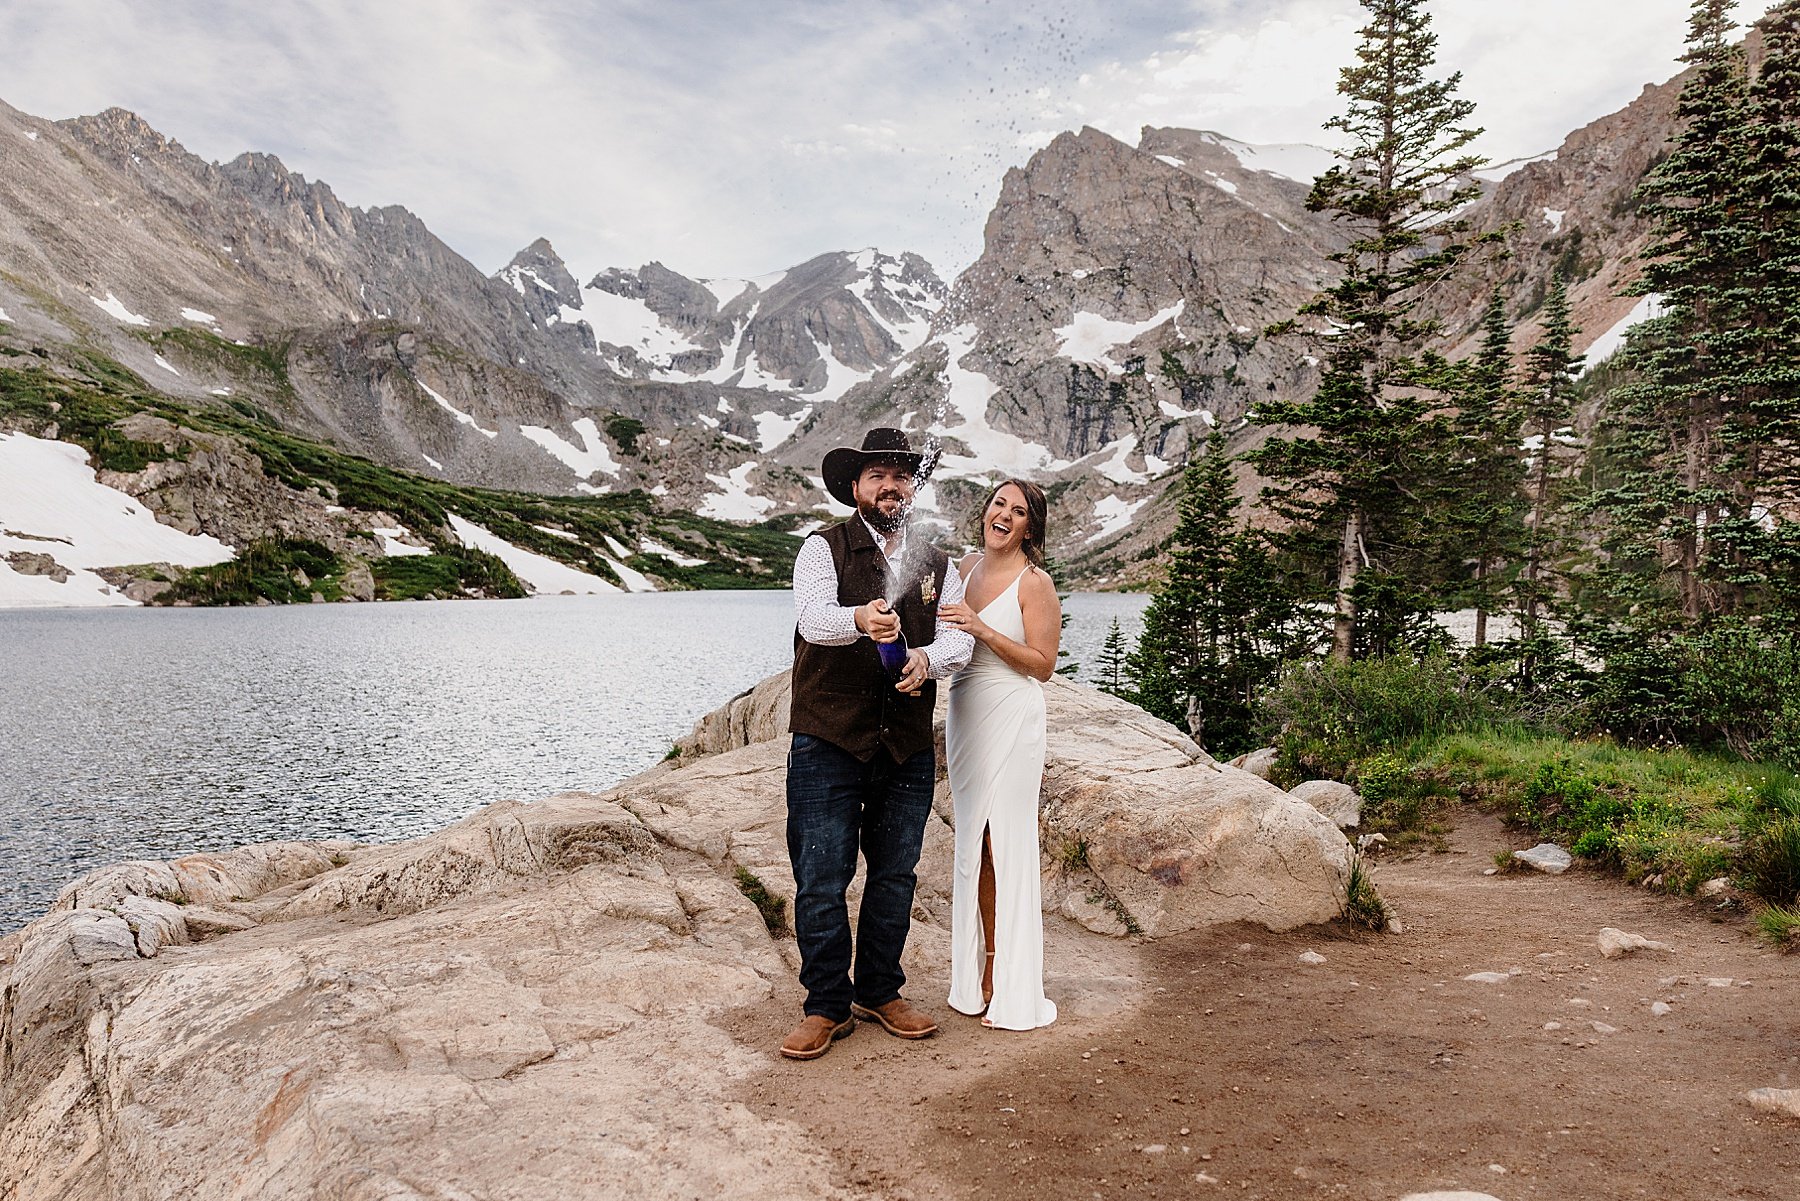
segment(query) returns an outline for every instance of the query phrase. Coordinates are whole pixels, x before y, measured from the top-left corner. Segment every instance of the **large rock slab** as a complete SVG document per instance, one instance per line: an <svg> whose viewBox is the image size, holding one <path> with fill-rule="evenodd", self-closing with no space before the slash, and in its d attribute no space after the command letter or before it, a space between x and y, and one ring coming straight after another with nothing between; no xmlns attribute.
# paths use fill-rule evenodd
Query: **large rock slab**
<svg viewBox="0 0 1800 1201"><path fill-rule="evenodd" d="M757 1115L735 1099L777 1060L729 1034L723 1014L796 992L794 947L779 912L761 913L740 888L753 878L780 902L793 894L785 840L785 678L776 677L703 721L681 755L607 792L494 804L428 837L385 846L290 843L102 869L68 886L51 912L0 944L0 1196L12 1201L231 1196L367 1199L582 1196L837 1198L833 1164L801 1122ZM1119 944L1089 932L1162 934L1239 918L1282 928L1333 916L1348 848L1320 814L1250 774L1219 766L1177 731L1101 694L1056 680L1049 688L1051 731L1042 810L1047 907L1082 921L1050 920L1071 1014L1115 1012L1121 979L1100 951ZM924 849L909 965L941 974L948 952L952 804L943 780Z"/></svg>
<svg viewBox="0 0 1800 1201"><path fill-rule="evenodd" d="M1046 908L1079 916L1084 925L1159 936L1241 919L1284 930L1335 916L1349 854L1348 843L1330 820L1312 806L1246 771L1217 763L1177 728L1107 694L1054 677L1046 685L1048 748L1040 812ZM702 771L706 777L704 816L679 811L686 802L665 795L687 790L647 772L620 801L654 828L675 828L711 855L735 837L759 848L760 863L746 865L791 897L791 878L780 833L786 814L772 811L756 821L756 799L779 787L785 766L788 677L782 672L741 695L701 722L681 744L683 773ZM928 836L921 876L948 892L948 875L932 879L934 829ZM946 780L940 780L937 810L948 831L954 816ZM941 771L944 705L940 694L937 728ZM1114 916L1116 925L1095 918L1095 903ZM745 778L746 774L769 773L767 783Z"/></svg>

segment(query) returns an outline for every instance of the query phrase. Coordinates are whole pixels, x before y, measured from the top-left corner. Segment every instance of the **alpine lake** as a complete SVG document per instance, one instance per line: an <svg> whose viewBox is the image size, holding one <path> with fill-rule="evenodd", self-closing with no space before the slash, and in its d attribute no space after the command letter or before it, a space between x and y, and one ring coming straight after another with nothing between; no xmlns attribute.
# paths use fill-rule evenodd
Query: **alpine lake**
<svg viewBox="0 0 1800 1201"><path fill-rule="evenodd" d="M788 591L711 591L532 599L204 609L3 609L0 620L0 933L40 915L66 881L108 862L168 858L255 842L294 839L401 840L441 827L490 802L605 789L659 761L698 718L792 661L793 601ZM1077 592L1065 598L1064 661L1089 683L1113 618L1134 642L1147 595Z"/></svg>

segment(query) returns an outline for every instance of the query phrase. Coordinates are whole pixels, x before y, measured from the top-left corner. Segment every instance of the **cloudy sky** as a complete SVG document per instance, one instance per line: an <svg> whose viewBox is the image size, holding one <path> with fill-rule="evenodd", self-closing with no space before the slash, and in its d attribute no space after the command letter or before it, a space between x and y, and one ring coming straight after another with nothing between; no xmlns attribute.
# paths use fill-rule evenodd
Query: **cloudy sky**
<svg viewBox="0 0 1800 1201"><path fill-rule="evenodd" d="M1133 143L1143 124L1213 129L1250 142L1325 141L1319 125L1337 110L1336 69L1348 61L1363 10L1350 0L761 0L6 0L0 7L0 100L38 116L63 117L124 105L205 158L225 160L246 149L268 150L356 205L405 204L480 268L492 272L537 235L548 236L579 274L656 259L691 276L757 275L823 251L868 246L921 251L947 276L974 259L1002 174L1060 131L1090 124ZM1488 133L1479 148L1497 160L1553 149L1569 130L1613 110L1678 70L1688 0L1434 0L1440 66L1458 71ZM1761 15L1768 0L1743 0L1740 19Z"/></svg>

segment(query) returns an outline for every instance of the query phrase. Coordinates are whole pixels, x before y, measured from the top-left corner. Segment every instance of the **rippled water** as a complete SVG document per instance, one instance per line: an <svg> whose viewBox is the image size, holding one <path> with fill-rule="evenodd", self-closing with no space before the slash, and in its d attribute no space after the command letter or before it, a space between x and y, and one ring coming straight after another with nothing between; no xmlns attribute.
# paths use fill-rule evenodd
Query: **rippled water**
<svg viewBox="0 0 1800 1201"><path fill-rule="evenodd" d="M787 592L713 592L494 601L235 609L0 610L0 931L35 917L65 880L105 863L134 858L160 859L263 840L336 837L385 842L427 832L503 798L534 799L567 789L600 790L657 762L696 718L791 661L792 601ZM1115 614L1133 635L1144 597L1077 593L1065 641L1080 661L1091 662Z"/></svg>

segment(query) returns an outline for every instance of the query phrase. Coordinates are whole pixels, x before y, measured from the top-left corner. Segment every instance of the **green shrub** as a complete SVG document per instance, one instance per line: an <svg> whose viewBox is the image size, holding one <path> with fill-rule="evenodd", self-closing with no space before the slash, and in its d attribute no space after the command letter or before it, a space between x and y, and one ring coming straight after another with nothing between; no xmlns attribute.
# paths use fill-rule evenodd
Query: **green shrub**
<svg viewBox="0 0 1800 1201"><path fill-rule="evenodd" d="M1444 653L1433 653L1422 659L1399 655L1347 663L1318 662L1290 672L1262 704L1262 727L1280 751L1276 770L1295 780L1311 776L1344 779L1355 763L1381 752L1394 751L1413 741L1508 722L1513 717L1493 693L1470 680Z"/></svg>
<svg viewBox="0 0 1800 1201"><path fill-rule="evenodd" d="M1768 630L1740 621L1728 621L1699 632L1657 639L1635 639L1607 656L1606 665L1581 715L1586 728L1637 744L1723 748L1745 759L1773 761L1800 770L1800 638L1790 632Z"/></svg>
<svg viewBox="0 0 1800 1201"><path fill-rule="evenodd" d="M1748 841L1743 853L1744 872L1753 891L1775 904L1788 904L1800 900L1800 818L1783 816L1768 822Z"/></svg>
<svg viewBox="0 0 1800 1201"><path fill-rule="evenodd" d="M158 598L157 604L185 603L202 606L240 605L264 602L283 604L308 602L316 592L327 600L340 599L343 564L327 546L308 539L266 538L242 548L235 559L189 572Z"/></svg>
<svg viewBox="0 0 1800 1201"><path fill-rule="evenodd" d="M390 557L374 561L371 565L378 599L390 600L448 599L470 596L517 598L527 595L523 586L503 561L488 553L464 548L452 548L441 553Z"/></svg>
<svg viewBox="0 0 1800 1201"><path fill-rule="evenodd" d="M637 419L624 415L615 414L607 416L603 424L604 431L617 443L622 455L637 455L639 448L636 440L646 432L645 424Z"/></svg>

